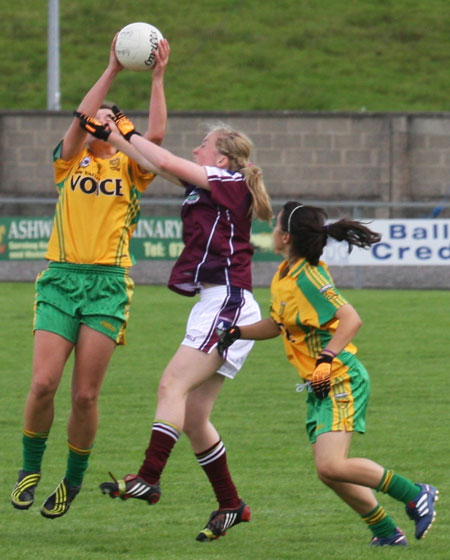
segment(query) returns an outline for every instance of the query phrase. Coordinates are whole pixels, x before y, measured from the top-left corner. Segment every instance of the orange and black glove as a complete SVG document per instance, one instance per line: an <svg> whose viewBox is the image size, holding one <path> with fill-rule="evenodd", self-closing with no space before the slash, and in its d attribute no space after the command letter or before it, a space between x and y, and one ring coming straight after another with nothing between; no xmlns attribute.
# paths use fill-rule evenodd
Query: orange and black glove
<svg viewBox="0 0 450 560"><path fill-rule="evenodd" d="M220 334L217 346L217 349L220 356L223 357L226 350L237 340L241 337L241 332L239 326L234 326L223 330Z"/></svg>
<svg viewBox="0 0 450 560"><path fill-rule="evenodd" d="M311 384L315 394L320 399L325 399L328 395L331 385L332 361L334 356L324 353L323 353L318 356L312 376Z"/></svg>
<svg viewBox="0 0 450 560"><path fill-rule="evenodd" d="M80 120L80 127L88 132L95 137L102 140L107 141L111 132L111 130L107 124L103 125L95 118L79 112L74 110L74 116Z"/></svg>
<svg viewBox="0 0 450 560"><path fill-rule="evenodd" d="M136 131L134 123L115 105L111 108L114 114L113 119L120 133L125 139L129 141L131 137L135 134L141 135L138 131Z"/></svg>

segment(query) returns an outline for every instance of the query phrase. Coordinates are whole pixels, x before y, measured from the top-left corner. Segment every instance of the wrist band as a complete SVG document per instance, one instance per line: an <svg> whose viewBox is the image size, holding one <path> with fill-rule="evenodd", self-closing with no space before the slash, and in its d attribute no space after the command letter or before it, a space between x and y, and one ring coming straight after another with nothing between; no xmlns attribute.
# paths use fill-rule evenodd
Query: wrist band
<svg viewBox="0 0 450 560"><path fill-rule="evenodd" d="M334 357L336 357L337 354L331 350L326 348L322 350L321 353L327 353Z"/></svg>

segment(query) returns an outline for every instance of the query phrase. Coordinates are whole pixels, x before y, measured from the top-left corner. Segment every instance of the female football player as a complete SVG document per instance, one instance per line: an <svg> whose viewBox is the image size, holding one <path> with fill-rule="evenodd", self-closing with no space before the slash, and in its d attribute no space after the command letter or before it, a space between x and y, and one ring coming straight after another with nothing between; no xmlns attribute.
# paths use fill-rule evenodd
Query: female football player
<svg viewBox="0 0 450 560"><path fill-rule="evenodd" d="M232 326L223 332L218 347L219 353L226 357L234 341L268 339L282 334L287 357L297 370L308 388L306 429L312 446L318 477L363 518L373 534L371 545L407 545L406 536L377 501L372 489L388 494L406 504L406 513L416 523L415 535L418 540L424 537L435 518L434 502L438 499L438 490L429 484L416 484L368 459L348 457L353 431L365 432L365 417L370 387L368 372L356 357L356 348L351 342L361 325L360 316L336 288L325 263L319 260L329 237L347 243L350 251L353 246L367 248L380 240L380 236L359 222L344 219L327 224L325 210L295 202L287 202L279 214L273 235L274 249L285 258L274 277L271 286L271 317L249 325Z"/></svg>
<svg viewBox="0 0 450 560"><path fill-rule="evenodd" d="M133 262L129 250L129 240L139 218L139 198L154 177L153 173L107 143L86 133L75 117L54 153L55 180L58 196L53 228L46 256L50 264L36 279L33 370L30 390L26 401L23 440L23 464L11 495L12 506L26 510L33 504L35 489L41 477L41 465L54 414L54 399L66 363L73 350L75 355L72 379L72 405L68 421L68 455L66 472L56 489L43 503L40 513L47 518L56 518L65 514L81 487L96 433L98 421L97 401L108 364L116 346L123 343L134 285L127 271ZM164 89L164 76L170 52L168 41L162 40L155 54L157 63L153 71L147 133L143 137L160 144L165 134L167 117ZM100 122L113 124L113 111L102 103L115 77L123 69L115 55L115 38L111 45L108 67L81 101L78 111L95 116Z"/></svg>
<svg viewBox="0 0 450 560"><path fill-rule="evenodd" d="M254 342L240 341L223 361L215 350L218 338L217 331L235 323L251 323L260 318L259 307L252 296L250 227L253 215L262 220L272 220L272 211L260 168L250 162L252 145L247 135L220 125L211 129L198 147L193 150L194 162L179 157L139 136L130 121L120 112L116 116L116 124L134 150L138 150L157 172L186 190L181 213L185 247L173 268L169 281L170 289L187 296L201 295L190 314L184 339L163 373L159 386L157 406L150 440L143 463L137 473L128 475L121 480L103 483L101 489L112 497L135 498L156 504L160 497L159 482L166 462L181 433L186 432L199 464L204 470L214 490L219 508L212 513L205 527L197 536L197 541L215 540L236 524L250 520L250 508L239 496L228 469L225 445L209 418L225 378L235 378ZM124 151L129 150L124 139L116 132L106 132L109 142ZM106 128L81 115L81 124L103 136Z"/></svg>

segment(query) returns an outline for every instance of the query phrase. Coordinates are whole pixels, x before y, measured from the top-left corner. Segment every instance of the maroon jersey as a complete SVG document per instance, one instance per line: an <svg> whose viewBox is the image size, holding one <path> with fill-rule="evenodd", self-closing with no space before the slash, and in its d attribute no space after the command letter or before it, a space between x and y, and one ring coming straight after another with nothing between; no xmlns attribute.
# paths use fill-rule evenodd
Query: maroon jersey
<svg viewBox="0 0 450 560"><path fill-rule="evenodd" d="M184 295L193 296L199 291L201 283L224 285L252 290L251 271L251 260L253 249L250 243L252 198L244 177L241 173L205 166L211 191L192 185L187 185L185 198L181 212L183 231L184 250L173 267L169 281L169 288Z"/></svg>

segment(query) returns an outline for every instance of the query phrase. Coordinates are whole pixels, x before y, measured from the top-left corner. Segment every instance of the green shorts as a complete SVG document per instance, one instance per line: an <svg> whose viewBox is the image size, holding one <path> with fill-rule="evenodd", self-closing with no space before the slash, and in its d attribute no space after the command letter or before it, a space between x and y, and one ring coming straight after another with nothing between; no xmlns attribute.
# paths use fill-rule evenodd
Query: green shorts
<svg viewBox="0 0 450 560"><path fill-rule="evenodd" d="M134 282L128 275L128 270L121 267L113 266L60 263L51 262L46 270L39 274L35 283L34 330L44 330L56 333L76 344L80 326L83 324L112 338L117 344L125 344L125 332L128 320L130 304L134 291Z"/></svg>
<svg viewBox="0 0 450 560"><path fill-rule="evenodd" d="M311 443L315 443L317 438L320 434L332 431L365 432L365 420L370 391L370 379L367 371L361 362L352 354L346 353L341 357L345 364L337 374L333 376L329 396L322 400L317 398L313 392L308 392L307 403L307 411L306 430Z"/></svg>

